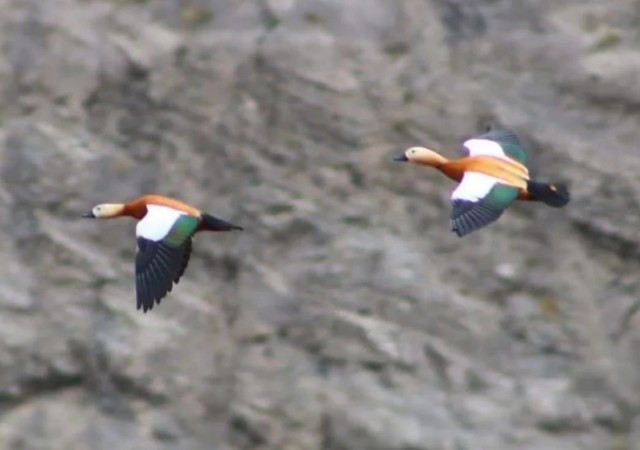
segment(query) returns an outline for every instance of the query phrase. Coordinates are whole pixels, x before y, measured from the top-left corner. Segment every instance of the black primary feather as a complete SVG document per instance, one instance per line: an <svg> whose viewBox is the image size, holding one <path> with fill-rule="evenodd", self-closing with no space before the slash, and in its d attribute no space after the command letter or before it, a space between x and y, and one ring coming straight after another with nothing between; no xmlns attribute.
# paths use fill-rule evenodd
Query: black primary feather
<svg viewBox="0 0 640 450"><path fill-rule="evenodd" d="M482 199L476 202L459 199L453 200L453 207L450 219L450 226L451 230L461 237L479 229L497 220L502 214L505 209L496 207L487 202Z"/></svg>
<svg viewBox="0 0 640 450"><path fill-rule="evenodd" d="M192 250L192 239L190 238L185 241L184 247L184 251L183 255L182 264L175 278L174 277L174 282L177 284L184 273L189 263L190 258Z"/></svg>
<svg viewBox="0 0 640 450"><path fill-rule="evenodd" d="M155 303L160 303L161 299L171 290L173 282L186 267L185 262L185 250L191 245L188 239L189 245L184 244L176 247L172 247L161 241L152 241L139 236L138 241L138 251L135 262L137 305L138 309L142 308L144 313L152 309Z"/></svg>

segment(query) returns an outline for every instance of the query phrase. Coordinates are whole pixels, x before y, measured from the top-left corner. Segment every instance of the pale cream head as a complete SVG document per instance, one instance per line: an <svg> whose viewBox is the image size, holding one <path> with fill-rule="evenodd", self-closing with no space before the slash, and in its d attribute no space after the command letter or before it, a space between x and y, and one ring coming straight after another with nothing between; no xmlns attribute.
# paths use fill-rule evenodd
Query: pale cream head
<svg viewBox="0 0 640 450"><path fill-rule="evenodd" d="M407 149L404 153L407 161L418 164L432 166L436 167L441 165L447 162L447 159L438 153L433 150L423 147L415 146Z"/></svg>
<svg viewBox="0 0 640 450"><path fill-rule="evenodd" d="M117 217L123 214L124 208L124 204L108 203L103 204L99 204L92 208L91 212L84 215L84 217L93 218L98 218L103 219Z"/></svg>

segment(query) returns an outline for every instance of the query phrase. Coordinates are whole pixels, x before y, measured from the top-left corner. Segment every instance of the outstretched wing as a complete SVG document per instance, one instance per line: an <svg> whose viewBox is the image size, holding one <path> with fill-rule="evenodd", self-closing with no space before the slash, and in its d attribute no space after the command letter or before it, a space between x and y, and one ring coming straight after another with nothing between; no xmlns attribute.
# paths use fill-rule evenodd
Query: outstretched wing
<svg viewBox="0 0 640 450"><path fill-rule="evenodd" d="M143 308L143 313L153 308L155 303L160 303L161 299L171 290L174 282L178 282L187 267L191 251L191 239L199 224L199 218L178 213L174 214L169 211L148 207L147 215L138 225L138 252L136 256L136 277L137 309ZM168 219L173 219L172 225L168 227L165 222Z"/></svg>
<svg viewBox="0 0 640 450"><path fill-rule="evenodd" d="M142 308L143 312L152 309L155 303L160 303L161 299L172 289L172 285L177 276L183 263L185 246L172 247L161 241L151 241L139 236L138 241L138 249L135 266L136 278L137 309Z"/></svg>
<svg viewBox="0 0 640 450"><path fill-rule="evenodd" d="M497 220L508 206L518 197L519 188L505 185L496 178L479 172L466 172L461 182L452 194L452 210L450 220L450 229L460 237L479 229Z"/></svg>
<svg viewBox="0 0 640 450"><path fill-rule="evenodd" d="M527 155L518 138L512 131L506 130L493 130L484 134L466 141L463 144L468 150L470 156L481 155L508 158L516 161L526 166L527 159Z"/></svg>

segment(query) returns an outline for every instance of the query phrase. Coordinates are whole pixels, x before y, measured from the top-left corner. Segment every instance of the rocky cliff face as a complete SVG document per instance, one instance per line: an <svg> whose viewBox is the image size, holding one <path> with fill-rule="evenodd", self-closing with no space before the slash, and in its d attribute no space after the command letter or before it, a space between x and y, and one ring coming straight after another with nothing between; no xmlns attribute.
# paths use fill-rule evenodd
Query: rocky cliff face
<svg viewBox="0 0 640 450"><path fill-rule="evenodd" d="M640 1L364 0L104 0L0 0L0 8L0 404L0 449L408 450L625 450L640 449L640 385L638 276L640 68ZM421 143L453 156L459 153L459 141L488 124L514 128L525 142L541 178L570 182L573 202L562 210L518 203L494 225L461 240L448 231L448 199L453 184L435 172L390 162L397 149ZM98 202L126 200L148 192L173 195L246 227L242 234L199 236L187 275L160 307L145 315L135 310L133 268L133 221L93 222L79 219L78 214Z"/></svg>

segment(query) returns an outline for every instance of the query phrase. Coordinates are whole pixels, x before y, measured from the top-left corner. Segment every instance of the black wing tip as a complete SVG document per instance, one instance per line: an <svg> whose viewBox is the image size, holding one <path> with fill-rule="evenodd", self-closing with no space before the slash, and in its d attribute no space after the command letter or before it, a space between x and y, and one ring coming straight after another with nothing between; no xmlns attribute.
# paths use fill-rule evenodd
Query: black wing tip
<svg viewBox="0 0 640 450"><path fill-rule="evenodd" d="M452 223L450 227L450 230L457 235L457 237L461 238L479 229L480 228L474 228L462 225L456 221L452 221Z"/></svg>
<svg viewBox="0 0 640 450"><path fill-rule="evenodd" d="M166 295L166 294L158 298L154 298L138 299L137 311L138 310L142 309L142 311L145 315L148 311L154 310L153 309L156 304L159 305Z"/></svg>
<svg viewBox="0 0 640 450"><path fill-rule="evenodd" d="M451 213L450 224L450 229L460 237L464 236L485 227L498 220L503 213L503 209L494 209L482 201L478 202L467 201L460 199L453 200L453 209Z"/></svg>
<svg viewBox="0 0 640 450"><path fill-rule="evenodd" d="M159 305L162 301L172 289L174 283L171 283L168 288L163 289L162 287L156 286L149 286L149 289L154 289L146 292L141 292L141 297L140 293L137 300L138 306L137 310L142 308L144 314L153 309L155 305Z"/></svg>
<svg viewBox="0 0 640 450"><path fill-rule="evenodd" d="M143 301L138 298L137 301L137 306L136 310L142 310L142 311L145 315L147 312L148 311L152 309L152 306L148 306L148 303L145 301Z"/></svg>
<svg viewBox="0 0 640 450"><path fill-rule="evenodd" d="M454 225L451 226L451 231L457 235L457 237L461 238L475 230L464 230Z"/></svg>
<svg viewBox="0 0 640 450"><path fill-rule="evenodd" d="M149 311L153 309L154 302L152 298L149 297L149 296L142 293L139 293L137 297L137 310L142 310L142 312L146 314Z"/></svg>
<svg viewBox="0 0 640 450"><path fill-rule="evenodd" d="M137 307L145 313L153 309L156 304L160 304L162 300L172 289L176 278L180 277L186 268L191 250L191 240L189 239L183 247L170 247L162 242L146 241L139 242L139 251L136 261L136 287Z"/></svg>

